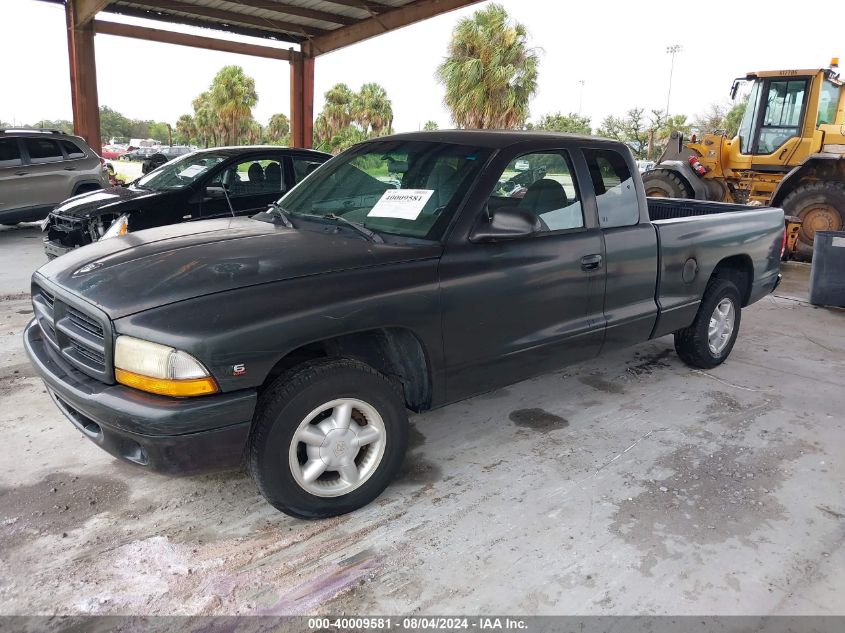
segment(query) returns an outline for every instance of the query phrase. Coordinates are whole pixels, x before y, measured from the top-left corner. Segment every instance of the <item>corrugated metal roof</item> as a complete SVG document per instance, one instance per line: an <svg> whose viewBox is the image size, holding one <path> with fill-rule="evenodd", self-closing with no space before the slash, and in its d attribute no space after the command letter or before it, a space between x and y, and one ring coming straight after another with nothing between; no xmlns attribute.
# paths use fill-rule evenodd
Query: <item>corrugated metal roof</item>
<svg viewBox="0 0 845 633"><path fill-rule="evenodd" d="M412 4L414 0L164 0L112 0L104 11L167 22L197 26L288 42L299 43L376 16L386 11Z"/></svg>

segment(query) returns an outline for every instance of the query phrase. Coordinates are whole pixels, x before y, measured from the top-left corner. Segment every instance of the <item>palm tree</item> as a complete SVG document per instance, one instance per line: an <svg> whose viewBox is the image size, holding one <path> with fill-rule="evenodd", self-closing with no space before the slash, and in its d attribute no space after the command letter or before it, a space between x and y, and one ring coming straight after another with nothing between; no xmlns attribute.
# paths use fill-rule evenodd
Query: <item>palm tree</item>
<svg viewBox="0 0 845 633"><path fill-rule="evenodd" d="M325 94L325 105L322 112L324 118L327 133L330 138L336 135L353 121L352 106L355 96L349 87L343 83L338 83L328 90Z"/></svg>
<svg viewBox="0 0 845 633"><path fill-rule="evenodd" d="M176 134L178 139L184 144L191 144L193 140L197 137L197 130L193 115L187 114L183 114L178 119L176 123Z"/></svg>
<svg viewBox="0 0 845 633"><path fill-rule="evenodd" d="M369 135L371 130L373 136L379 136L386 132L389 133L392 127L393 117L392 103L383 87L376 83L365 83L359 93L353 96L352 111L354 120L359 124L365 135Z"/></svg>
<svg viewBox="0 0 845 633"><path fill-rule="evenodd" d="M252 116L252 109L258 101L254 79L245 74L243 69L239 66L232 65L223 67L213 79L210 91L210 100L219 118L228 143L232 145L237 144L239 137L248 133Z"/></svg>
<svg viewBox="0 0 845 633"><path fill-rule="evenodd" d="M429 120L424 124L423 129L427 131L435 131L439 129L439 126L437 122L433 120Z"/></svg>
<svg viewBox="0 0 845 633"><path fill-rule="evenodd" d="M454 30L446 58L437 69L437 78L446 88L444 102L457 126L468 128L517 128L523 125L529 114L529 100L536 93L539 59L538 50L527 46L527 31L523 24L510 21L506 10L498 3L476 11L472 17L461 19Z"/></svg>
<svg viewBox="0 0 845 633"><path fill-rule="evenodd" d="M265 130L266 137L269 142L278 143L289 142L290 125L289 118L284 113L279 113L271 116L268 124Z"/></svg>
<svg viewBox="0 0 845 633"><path fill-rule="evenodd" d="M194 122L198 139L207 147L217 145L217 141L219 129L219 118L211 103L210 94L207 90L196 97L192 103L194 110Z"/></svg>

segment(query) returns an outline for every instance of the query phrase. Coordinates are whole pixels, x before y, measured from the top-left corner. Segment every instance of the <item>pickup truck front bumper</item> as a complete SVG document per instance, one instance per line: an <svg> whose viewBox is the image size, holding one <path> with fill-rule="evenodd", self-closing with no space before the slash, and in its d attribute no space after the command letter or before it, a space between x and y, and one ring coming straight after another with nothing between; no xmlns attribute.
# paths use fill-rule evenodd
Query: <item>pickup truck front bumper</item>
<svg viewBox="0 0 845 633"><path fill-rule="evenodd" d="M193 474L237 467L241 463L257 399L256 391L248 390L195 398L171 398L146 393L120 385L109 385L91 378L64 362L44 339L34 319L27 327L24 334L24 345L31 362L46 384L47 389L57 406L76 428L100 447L116 457L154 471L170 474Z"/></svg>

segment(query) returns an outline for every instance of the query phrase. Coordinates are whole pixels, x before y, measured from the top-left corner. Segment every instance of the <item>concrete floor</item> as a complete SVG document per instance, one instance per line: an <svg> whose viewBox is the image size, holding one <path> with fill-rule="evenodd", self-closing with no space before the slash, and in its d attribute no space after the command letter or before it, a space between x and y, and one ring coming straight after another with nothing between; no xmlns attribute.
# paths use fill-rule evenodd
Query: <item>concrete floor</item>
<svg viewBox="0 0 845 633"><path fill-rule="evenodd" d="M401 477L373 505L350 515L317 523L294 520L270 509L243 473L176 479L150 474L112 459L77 432L55 408L21 352L20 331L32 314L27 300L13 296L26 290L24 263L38 260L40 244L23 233L0 233L0 271L12 266L25 280L0 305L0 614L108 613L115 614L413 614L845 614L845 462L845 311L821 309L784 296L800 295L802 266L787 266L786 295L768 297L744 312L740 336L729 362L710 372L695 371L679 363L668 337L414 418L413 444Z"/></svg>

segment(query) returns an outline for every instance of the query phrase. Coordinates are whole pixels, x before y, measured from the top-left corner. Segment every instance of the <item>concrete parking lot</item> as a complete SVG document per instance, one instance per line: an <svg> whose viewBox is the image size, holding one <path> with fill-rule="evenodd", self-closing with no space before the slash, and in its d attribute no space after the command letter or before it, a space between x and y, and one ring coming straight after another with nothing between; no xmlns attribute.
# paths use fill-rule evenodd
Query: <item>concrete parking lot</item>
<svg viewBox="0 0 845 633"><path fill-rule="evenodd" d="M667 337L413 418L412 446L401 477L376 503L350 515L315 523L292 519L268 507L244 472L171 480L116 461L78 433L55 408L25 358L19 333L31 316L26 280L41 256L37 230L17 229L0 233L0 432L0 614L227 614L380 613L647 614L844 614L845 540L845 311L812 307L805 302L808 266L790 265L782 290L744 311L739 339L728 363L707 373L680 364Z"/></svg>

